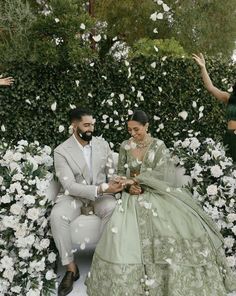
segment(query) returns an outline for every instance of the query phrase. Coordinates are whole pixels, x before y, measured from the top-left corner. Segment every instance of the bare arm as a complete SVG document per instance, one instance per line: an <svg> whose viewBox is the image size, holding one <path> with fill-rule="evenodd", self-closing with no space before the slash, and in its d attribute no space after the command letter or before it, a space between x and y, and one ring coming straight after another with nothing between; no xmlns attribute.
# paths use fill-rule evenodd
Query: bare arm
<svg viewBox="0 0 236 296"><path fill-rule="evenodd" d="M222 102L227 103L230 96L229 92L223 91L214 86L208 73L206 67L205 60L203 54L198 55L194 54L193 53L193 58L199 66L201 70L201 73L202 79L204 83L205 88L217 99Z"/></svg>

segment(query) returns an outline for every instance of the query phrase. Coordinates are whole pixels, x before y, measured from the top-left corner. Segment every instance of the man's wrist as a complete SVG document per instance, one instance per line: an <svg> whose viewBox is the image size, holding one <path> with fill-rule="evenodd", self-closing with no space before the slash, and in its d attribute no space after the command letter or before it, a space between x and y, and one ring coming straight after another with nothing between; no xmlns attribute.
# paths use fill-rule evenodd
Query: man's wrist
<svg viewBox="0 0 236 296"><path fill-rule="evenodd" d="M103 183L99 185L98 188L98 194L102 194L107 191L107 190L109 187L110 186L106 183Z"/></svg>

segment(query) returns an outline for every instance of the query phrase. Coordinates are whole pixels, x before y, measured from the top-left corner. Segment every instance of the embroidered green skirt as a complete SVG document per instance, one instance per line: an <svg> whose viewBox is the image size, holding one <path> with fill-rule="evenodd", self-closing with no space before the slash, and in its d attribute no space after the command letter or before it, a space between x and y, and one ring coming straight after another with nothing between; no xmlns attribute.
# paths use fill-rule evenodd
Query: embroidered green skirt
<svg viewBox="0 0 236 296"><path fill-rule="evenodd" d="M122 194L122 203L115 210L97 246L93 260L90 273L86 281L87 287L87 295L92 296L142 296L146 295L153 296L226 296L228 291L236 290L236 282L227 265L223 251L223 239L214 224L193 200L187 191L167 187L165 183L153 178L151 174L146 174L138 177L141 184L149 185L141 196L132 196L127 193Z"/></svg>

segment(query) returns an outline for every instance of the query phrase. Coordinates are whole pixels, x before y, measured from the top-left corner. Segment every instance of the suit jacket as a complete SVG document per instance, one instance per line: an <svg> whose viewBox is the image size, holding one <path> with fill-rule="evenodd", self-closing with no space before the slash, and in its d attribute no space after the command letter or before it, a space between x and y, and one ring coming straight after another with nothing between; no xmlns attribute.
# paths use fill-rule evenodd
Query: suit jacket
<svg viewBox="0 0 236 296"><path fill-rule="evenodd" d="M61 185L61 188L58 196L67 195L71 195L71 196L89 199L94 201L95 197L96 187L102 183L107 182L109 177L114 169L114 164L111 150L107 142L101 138L93 137L91 141L92 151L92 168L93 180L91 185L89 169L81 149L80 149L73 136L72 136L54 149L54 162L56 174Z"/></svg>

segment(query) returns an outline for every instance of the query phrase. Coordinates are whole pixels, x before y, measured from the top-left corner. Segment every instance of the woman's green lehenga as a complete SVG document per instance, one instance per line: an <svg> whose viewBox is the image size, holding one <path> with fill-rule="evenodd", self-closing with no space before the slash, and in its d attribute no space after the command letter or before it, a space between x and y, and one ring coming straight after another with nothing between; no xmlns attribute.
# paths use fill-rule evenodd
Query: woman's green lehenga
<svg viewBox="0 0 236 296"><path fill-rule="evenodd" d="M145 192L138 196L133 195L123 192L121 198L122 202L118 204L96 248L89 276L86 281L88 296L123 296L127 295L174 296L221 296L226 295L228 291L236 290L236 282L230 269L227 265L225 256L222 248L223 239L215 225L212 221L196 203L187 190L172 187L165 180L171 167L167 151L163 142L154 138L145 155L142 163L136 160L128 149L128 141L122 142L119 158L118 171L119 175L140 171L137 177Z"/></svg>

